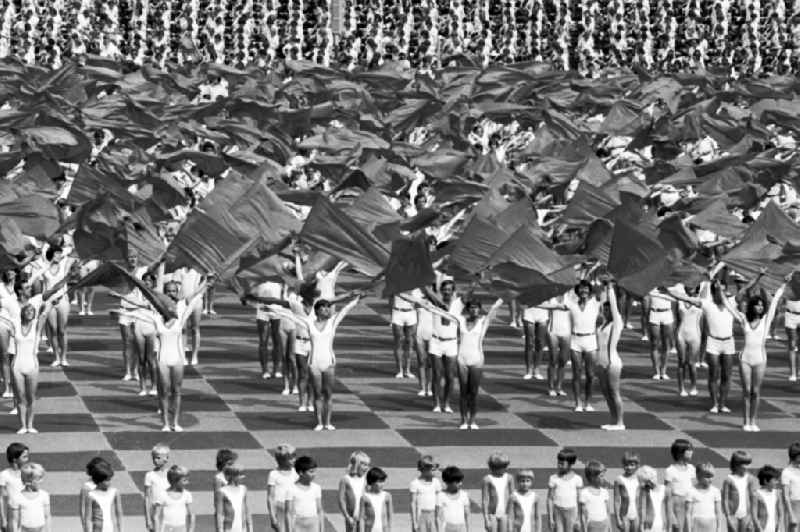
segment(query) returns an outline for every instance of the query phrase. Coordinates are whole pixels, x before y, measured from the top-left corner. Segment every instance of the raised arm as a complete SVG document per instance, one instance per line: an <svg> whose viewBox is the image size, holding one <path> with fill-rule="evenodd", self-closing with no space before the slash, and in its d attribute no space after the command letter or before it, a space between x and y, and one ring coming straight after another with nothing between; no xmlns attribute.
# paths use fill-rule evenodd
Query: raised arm
<svg viewBox="0 0 800 532"><path fill-rule="evenodd" d="M450 313L445 311L440 307L422 299L417 299L409 297L404 295L400 295L400 297L412 303L416 304L425 309L436 315L445 319L451 320L458 321L458 317L457 317Z"/></svg>
<svg viewBox="0 0 800 532"><path fill-rule="evenodd" d="M722 299L725 307L738 322L743 326L747 323L747 319L745 315L739 311L735 304L727 297L723 297Z"/></svg>
<svg viewBox="0 0 800 532"><path fill-rule="evenodd" d="M606 292L607 292L606 296L609 304L612 317L615 328L620 329L620 331L623 326L623 320L621 315L619 311L616 292L615 285L614 283L609 282L607 286Z"/></svg>
<svg viewBox="0 0 800 532"><path fill-rule="evenodd" d="M491 322L493 320L503 303L503 298L498 298L490 308L487 313L483 325L483 334L485 334L488 329Z"/></svg>
<svg viewBox="0 0 800 532"><path fill-rule="evenodd" d="M207 290L208 284L207 280L204 275L203 280L195 291L191 294L185 298L186 304L187 302L187 307L191 307L191 304Z"/></svg>
<svg viewBox="0 0 800 532"><path fill-rule="evenodd" d="M767 267L762 267L756 276L746 283L737 294L736 297L737 301L741 301L749 292L763 277L767 271Z"/></svg>
<svg viewBox="0 0 800 532"><path fill-rule="evenodd" d="M352 300L343 306L333 317L333 326L334 330L336 329L347 314L356 306L359 301L361 297L361 293L356 293Z"/></svg>
<svg viewBox="0 0 800 532"><path fill-rule="evenodd" d="M766 315L766 319L765 330L769 331L771 327L780 301L783 297L785 290L787 286L788 280L779 287L773 296L771 301ZM787 277L790 278L791 274Z"/></svg>

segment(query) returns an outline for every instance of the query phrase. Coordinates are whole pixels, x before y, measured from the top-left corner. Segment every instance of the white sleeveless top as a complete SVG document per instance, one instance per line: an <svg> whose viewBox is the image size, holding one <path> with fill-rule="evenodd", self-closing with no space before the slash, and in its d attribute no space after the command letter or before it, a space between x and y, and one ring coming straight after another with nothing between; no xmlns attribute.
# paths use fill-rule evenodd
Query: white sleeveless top
<svg viewBox="0 0 800 532"><path fill-rule="evenodd" d="M500 477L496 477L493 475L489 475L488 478L495 490L497 497L497 501L495 511L495 516L500 517L505 516L506 512L507 496L506 492L508 485L508 473L506 473Z"/></svg>
<svg viewBox="0 0 800 532"><path fill-rule="evenodd" d="M744 344L741 355L741 361L753 365L765 363L767 359L765 347L766 336L768 331L766 329L766 319L763 317L758 320L756 327L752 328L749 322L743 323L744 340Z"/></svg>
<svg viewBox="0 0 800 532"><path fill-rule="evenodd" d="M317 326L316 321L308 324L308 330L312 348L309 360L309 365L313 368L323 372L335 364L335 356L333 352L333 339L335 332L334 323L334 319L330 318L326 322L321 331Z"/></svg>
<svg viewBox="0 0 800 532"><path fill-rule="evenodd" d="M465 318L460 318L461 326L461 333L458 354L458 361L465 366L482 366L484 362L483 343L483 339L485 332L484 324L485 315L476 320L470 329Z"/></svg>
<svg viewBox="0 0 800 532"><path fill-rule="evenodd" d="M386 496L386 491L382 491L377 494L366 492L363 495L369 502L373 510L374 518L372 528L367 532L383 532L383 516L384 504Z"/></svg>
<svg viewBox="0 0 800 532"><path fill-rule="evenodd" d="M529 490L525 495L515 491L512 495L512 499L518 503L522 511L522 522L518 532L532 532L533 528L533 508L536 498L536 494L533 490Z"/></svg>

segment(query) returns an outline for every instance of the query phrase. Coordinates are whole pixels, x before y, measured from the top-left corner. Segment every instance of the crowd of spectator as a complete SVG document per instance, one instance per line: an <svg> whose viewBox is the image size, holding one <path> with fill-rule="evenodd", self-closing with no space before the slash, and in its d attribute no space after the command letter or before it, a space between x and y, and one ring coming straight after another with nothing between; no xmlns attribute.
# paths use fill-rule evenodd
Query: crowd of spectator
<svg viewBox="0 0 800 532"><path fill-rule="evenodd" d="M720 67L742 76L770 73L797 73L800 69L800 0L279 0L0 0L0 57L14 55L29 63L58 66L64 58L87 53L161 67L199 61L224 63L240 68L255 64L263 67L283 58L304 59L327 65L375 67L389 61L424 70L447 66L454 56L465 55L480 63L527 61L543 61L590 76L607 67L638 65L648 69L675 71Z"/></svg>

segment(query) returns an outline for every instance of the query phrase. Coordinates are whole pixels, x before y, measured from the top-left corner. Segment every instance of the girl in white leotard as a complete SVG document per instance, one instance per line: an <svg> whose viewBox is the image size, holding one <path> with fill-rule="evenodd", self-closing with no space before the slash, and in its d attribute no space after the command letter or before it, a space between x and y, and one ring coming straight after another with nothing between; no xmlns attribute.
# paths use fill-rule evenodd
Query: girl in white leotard
<svg viewBox="0 0 800 532"><path fill-rule="evenodd" d="M11 362L13 356L15 352L15 348L13 340L13 328L9 325L5 325L4 322L0 322L0 362L4 387L2 398L8 398L13 397L12 389ZM13 323L16 317L19 313L19 306L14 288L16 277L16 271L12 269L0 271L0 317L5 318Z"/></svg>
<svg viewBox="0 0 800 532"><path fill-rule="evenodd" d="M311 378L317 424L314 428L315 431L328 430L336 430L331 422L332 412L332 398L335 379L335 355L333 351L333 343L336 330L343 319L358 302L360 298L360 293L356 292L355 297L335 313L331 313L331 303L323 299L318 300L314 305L314 317L310 317L298 302L285 302L291 309L291 313L278 308L274 311L279 315L292 320L307 327L310 340L310 351L308 362Z"/></svg>
<svg viewBox="0 0 800 532"><path fill-rule="evenodd" d="M46 324L46 316L53 307L53 300L61 299L66 291L64 287L49 298L40 309L31 304L25 304L20 310L19 316L14 318L13 322L0 316L0 322L13 331L13 338L16 354L12 362L11 371L14 382L15 398L21 427L16 433L21 434L38 432L33 426L34 414L34 404L38 383L39 368L38 355L39 344L42 332Z"/></svg>
<svg viewBox="0 0 800 532"><path fill-rule="evenodd" d="M358 513L360 526L359 530L366 532L387 532L391 530L392 512L392 501L391 494L383 489L387 476L381 468L373 467L366 473L366 488L360 499L360 508Z"/></svg>
<svg viewBox="0 0 800 532"><path fill-rule="evenodd" d="M69 366L67 359L67 324L70 307L70 299L65 297L54 302L54 306L47 315L46 331L55 356L52 366ZM74 261L66 257L64 252L61 248L53 246L47 249L44 257L50 264L40 273L44 284L44 290L51 289L64 280L69 274L71 265Z"/></svg>
<svg viewBox="0 0 800 532"><path fill-rule="evenodd" d="M241 483L244 478L243 470L235 466L225 467L224 474L228 484L222 487L215 503L216 527L217 532L253 532L252 517L247 504L247 488Z"/></svg>
<svg viewBox="0 0 800 532"><path fill-rule="evenodd" d="M683 397L697 395L696 369L694 364L698 357L702 341L702 330L701 325L702 311L700 307L684 302L677 303L680 320L676 335L676 348L678 356L678 377L679 395ZM687 393L685 384L688 376L691 385Z"/></svg>
<svg viewBox="0 0 800 532"><path fill-rule="evenodd" d="M748 300L745 314L741 313L730 301L725 300L728 310L741 325L744 333L744 345L739 356L741 380L744 402L744 419L743 430L756 432L760 430L757 424L757 418L761 387L766 367L767 359L765 344L768 335L779 303L783 295L786 283L779 287L765 312L766 303L761 296L754 296ZM787 278L787 283L790 278L791 274Z"/></svg>
<svg viewBox="0 0 800 532"><path fill-rule="evenodd" d="M609 283L606 290L607 300L603 305L603 324L597 328L597 336L598 350L596 367L602 391L607 403L612 420L612 424L601 425L604 430L625 430L622 400L620 389L620 380L622 365L622 361L618 353L617 346L624 327L624 322L618 309L615 289L613 284Z"/></svg>
<svg viewBox="0 0 800 532"><path fill-rule="evenodd" d="M156 313L150 318L140 315L131 314L131 316L144 321L150 320L155 328L159 343L158 356L159 401L163 425L162 431L167 432L171 430L177 432L183 431L179 423L181 400L181 389L184 371L185 355L183 341L183 329L187 321L194 310L196 303L201 298L206 286L205 281L201 282L196 291L185 300L179 298L180 287L176 282L170 281L165 284L164 289L165 294L175 303L174 317L165 322L161 315ZM168 413L171 408L174 414L171 427L168 418Z"/></svg>
<svg viewBox="0 0 800 532"><path fill-rule="evenodd" d="M498 299L485 315L481 315L481 304L476 300L467 302L464 307L464 314L456 316L435 308L434 312L458 323L458 365L460 392L460 409L461 423L459 429L464 430L470 429L475 430L479 428L475 420L477 411L477 397L479 390L483 367L485 360L483 349L483 340L489 326L497 311L504 300Z"/></svg>
<svg viewBox="0 0 800 532"><path fill-rule="evenodd" d="M84 502L83 514L84 518L83 529L90 532L117 532L121 531L122 509L121 501L117 489L109 486L114 473L110 465L103 463L95 465L91 475L96 488L89 492Z"/></svg>

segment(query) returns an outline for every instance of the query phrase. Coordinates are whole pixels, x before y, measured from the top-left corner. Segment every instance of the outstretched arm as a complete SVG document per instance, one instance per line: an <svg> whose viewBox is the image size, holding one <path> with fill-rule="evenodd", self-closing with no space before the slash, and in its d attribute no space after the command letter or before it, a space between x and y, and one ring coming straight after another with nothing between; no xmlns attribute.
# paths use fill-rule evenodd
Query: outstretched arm
<svg viewBox="0 0 800 532"><path fill-rule="evenodd" d="M766 319L765 330L769 331L772 325L779 303L782 298L788 282L783 284L782 284L775 293L771 301L766 315ZM787 278L787 279L791 278L791 273Z"/></svg>
<svg viewBox="0 0 800 532"><path fill-rule="evenodd" d="M615 286L613 282L609 282L606 290L607 294L606 296L609 303L610 308L613 322L616 329L620 329L623 325L623 320L619 311Z"/></svg>
<svg viewBox="0 0 800 532"><path fill-rule="evenodd" d="M731 314L740 324L744 326L746 324L747 320L746 316L740 312L734 303L727 297L722 297L723 303L725 307Z"/></svg>
<svg viewBox="0 0 800 532"><path fill-rule="evenodd" d="M767 267L762 267L756 276L754 277L743 286L736 296L736 301L741 301L749 292L761 279L765 274L767 270Z"/></svg>
<svg viewBox="0 0 800 532"><path fill-rule="evenodd" d="M334 322L333 324L334 330L336 329L347 314L356 306L360 299L362 294L360 292L356 292L352 300L346 304L335 314L333 318Z"/></svg>

